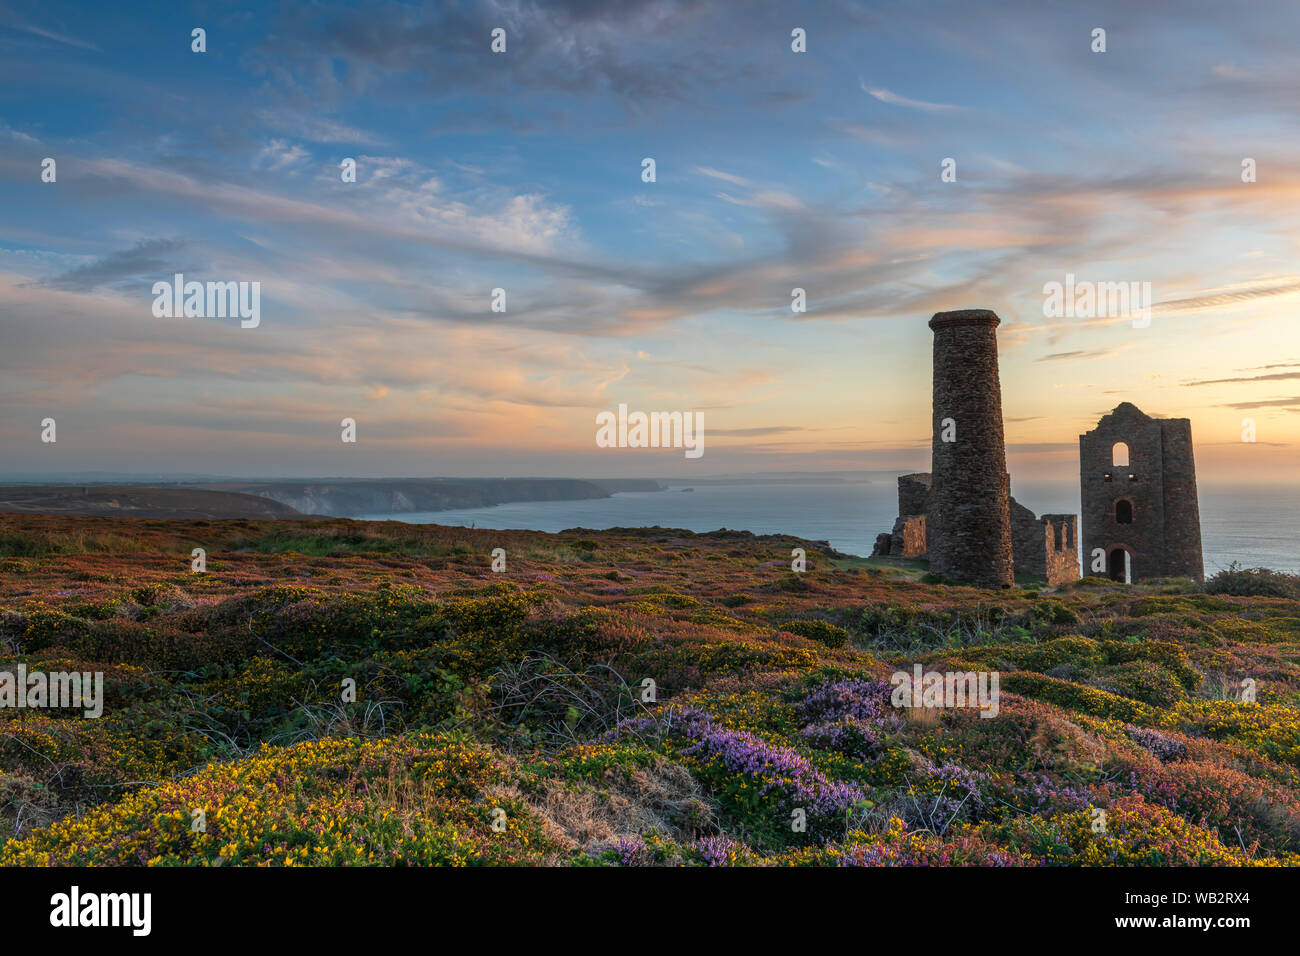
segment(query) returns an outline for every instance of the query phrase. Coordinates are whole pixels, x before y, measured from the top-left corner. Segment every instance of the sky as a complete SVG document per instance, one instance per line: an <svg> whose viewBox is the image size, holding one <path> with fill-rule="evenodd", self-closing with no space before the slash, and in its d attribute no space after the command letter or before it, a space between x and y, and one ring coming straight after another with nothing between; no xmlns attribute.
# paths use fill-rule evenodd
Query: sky
<svg viewBox="0 0 1300 956"><path fill-rule="evenodd" d="M1300 463L1300 262L1300 43L1300 4L1076 2L690 2L151 4L0 3L0 474L96 471L274 476L673 476L773 471L928 469L930 437L930 315L949 308L997 311L1008 466L1019 478L1072 480L1078 473L1078 436L1123 400L1154 416L1191 418L1201 481L1288 481ZM596 415L618 409L701 413L705 450L597 447ZM260 283L260 320L155 315L153 284L185 280ZM1044 287L1076 281L1150 283L1150 315L1049 316ZM356 421L356 443L341 442L341 419ZM56 420L56 442L42 441L44 419ZM794 288L805 290L806 312L792 311ZM505 53L492 52L493 30L505 30ZM492 311L493 289L505 290L505 311Z"/></svg>

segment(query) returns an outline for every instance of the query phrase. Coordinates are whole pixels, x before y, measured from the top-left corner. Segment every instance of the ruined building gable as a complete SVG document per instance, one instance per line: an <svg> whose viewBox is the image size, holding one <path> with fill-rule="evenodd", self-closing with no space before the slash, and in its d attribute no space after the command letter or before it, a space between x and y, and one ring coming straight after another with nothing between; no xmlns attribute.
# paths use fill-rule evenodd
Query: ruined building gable
<svg viewBox="0 0 1300 956"><path fill-rule="evenodd" d="M1199 581L1203 579L1199 516L1190 421L1186 419L1159 419L1148 416L1126 401L1101 418L1096 428L1080 436L1080 470L1085 559L1091 567L1098 554L1107 575L1117 580L1137 580L1164 577L1190 577Z"/></svg>

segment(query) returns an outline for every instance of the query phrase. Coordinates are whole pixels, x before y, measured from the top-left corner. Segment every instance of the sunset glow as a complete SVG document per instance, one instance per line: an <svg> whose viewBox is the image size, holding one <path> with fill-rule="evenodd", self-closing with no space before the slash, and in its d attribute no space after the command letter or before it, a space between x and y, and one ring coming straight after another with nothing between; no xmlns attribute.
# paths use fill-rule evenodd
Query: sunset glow
<svg viewBox="0 0 1300 956"><path fill-rule="evenodd" d="M718 4L637 4L633 12L513 10L511 57L497 58L465 36L492 29L491 10L434 6L372 18L364 7L305 18L289 8L213 15L206 55L189 51L190 21L161 10L142 30L108 14L51 4L41 22L0 9L0 386L6 474L86 471L286 475L678 475L769 470L918 469L929 464L930 314L949 308L996 310L1010 467L1019 476L1068 479L1077 469L1077 437L1124 399L1157 416L1190 417L1205 480L1280 480L1300 465L1300 334L1296 330L1300 129L1294 92L1296 7L1248 20L1210 3L1182 23L1115 2L1078 14L1025 1L982 11L960 4L817 7L801 17L816 58L792 56L780 7L757 4L739 26ZM614 456L595 444L595 415L620 406L702 412L709 452L696 461L664 448ZM153 316L151 285L180 271L195 278L261 282L261 324ZM1066 278L1151 283L1152 320L1045 318L1043 286ZM550 59L579 32L586 38L565 70ZM1109 28L1105 55L1088 49L1094 20ZM38 441L45 416L59 419L58 446ZM359 422L355 447L337 441L342 417ZM41 182L43 158L57 159L57 182ZM506 312L490 311L492 289L508 291ZM793 288L806 289L807 312L791 312ZM356 160L356 183L340 181L340 163ZM642 158L656 159L656 181L642 182ZM940 180L943 160L955 159L956 181ZM1243 182L1243 160L1256 162L1256 182Z"/></svg>

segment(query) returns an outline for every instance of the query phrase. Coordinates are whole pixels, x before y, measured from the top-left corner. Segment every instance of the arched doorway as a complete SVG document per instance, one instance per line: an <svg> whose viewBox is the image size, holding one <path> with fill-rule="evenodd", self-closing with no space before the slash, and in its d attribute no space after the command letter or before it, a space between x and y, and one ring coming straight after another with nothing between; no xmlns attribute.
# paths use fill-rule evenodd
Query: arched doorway
<svg viewBox="0 0 1300 956"><path fill-rule="evenodd" d="M1111 549L1107 556L1107 574L1110 579L1119 582L1129 584L1133 583L1132 553L1122 546L1118 546Z"/></svg>

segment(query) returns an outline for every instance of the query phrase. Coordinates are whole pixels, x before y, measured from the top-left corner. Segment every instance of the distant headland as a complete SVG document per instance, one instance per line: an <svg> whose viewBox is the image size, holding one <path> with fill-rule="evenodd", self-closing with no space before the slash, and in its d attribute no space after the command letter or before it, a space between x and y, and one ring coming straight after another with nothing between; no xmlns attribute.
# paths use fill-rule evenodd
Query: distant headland
<svg viewBox="0 0 1300 956"><path fill-rule="evenodd" d="M608 497L617 492L662 492L665 486L651 479L476 478L373 479L332 479L194 482L159 484L27 484L0 486L0 513L131 516L153 518L277 518L310 516L347 517L367 514L428 512L483 507L514 502L578 500Z"/></svg>

